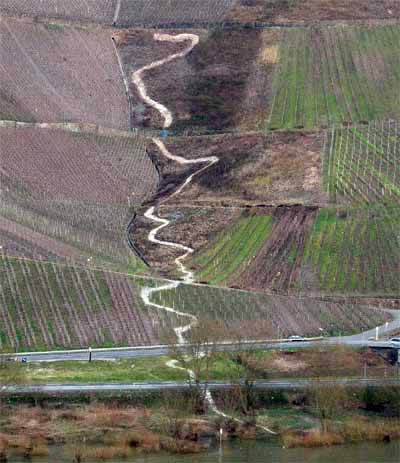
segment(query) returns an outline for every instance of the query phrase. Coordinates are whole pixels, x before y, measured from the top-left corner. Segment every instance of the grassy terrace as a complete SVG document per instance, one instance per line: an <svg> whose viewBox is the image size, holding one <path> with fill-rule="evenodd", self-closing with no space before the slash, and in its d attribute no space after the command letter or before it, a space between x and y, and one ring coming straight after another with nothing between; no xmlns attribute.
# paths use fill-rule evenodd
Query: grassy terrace
<svg viewBox="0 0 400 463"><path fill-rule="evenodd" d="M395 52L395 45L400 39L400 28L388 26L386 27L340 27L297 29L286 31L279 50L279 68L276 73L274 85L275 99L271 116L268 125L269 129L303 127L308 128L329 126L336 123L358 122L383 119L389 117L396 118L399 114L399 95L396 90L400 69L400 65Z"/></svg>
<svg viewBox="0 0 400 463"><path fill-rule="evenodd" d="M242 217L231 230L224 231L211 245L209 250L193 262L201 268L197 276L200 280L206 280L213 284L218 284L227 281L231 275L241 267L248 265L259 250L271 231L272 221L272 216L255 216L251 217Z"/></svg>
<svg viewBox="0 0 400 463"><path fill-rule="evenodd" d="M73 383L130 382L186 381L189 377L185 371L171 368L165 364L172 358L162 356L136 359L132 360L108 361L76 362L71 361L40 364L27 364L23 367L24 381L28 383ZM244 374L245 368L236 363L229 355L213 355L206 375L208 379L217 380L226 380L238 378ZM183 362L182 366L192 367L191 363Z"/></svg>
<svg viewBox="0 0 400 463"><path fill-rule="evenodd" d="M400 207L395 203L381 203L337 206L320 209L314 216L308 216L308 225L300 228L297 221L288 217L254 217L254 220L265 219L263 232L259 233L245 228L246 219L241 219L232 229L228 230L213 243L210 248L195 258L194 264L199 269L197 274L198 280L227 285L232 285L264 291L265 289L313 291L341 294L360 294L392 297L400 292L400 282L398 277L400 270L400 243L398 235L400 224ZM242 317L249 309L244 309L237 315ZM369 173L365 172L362 178L369 179ZM251 242L256 243L254 247L246 246ZM225 313L231 313L233 308L228 308ZM356 180L352 187L357 188ZM258 306L250 301L249 305ZM292 226L296 231L290 231ZM215 308L218 312L224 310ZM392 170L390 175L395 175Z"/></svg>
<svg viewBox="0 0 400 463"><path fill-rule="evenodd" d="M235 381L241 378L265 379L307 377L336 377L345 376L354 377L366 374L370 377L380 377L385 369L388 376L397 375L396 366L392 366L377 354L364 350L341 347L332 348L317 348L298 350L259 351L256 347L248 351L224 353L211 353L209 358L192 361L179 360L181 366L196 370L202 380L216 380ZM29 363L21 365L23 381L27 383L70 383L139 382L185 381L189 378L185 371L168 367L166 364L172 357L161 356L114 361L104 361L80 362L72 361L41 364Z"/></svg>
<svg viewBox="0 0 400 463"><path fill-rule="evenodd" d="M306 284L305 277L306 272L314 272L318 279L319 287L323 290L347 293L353 293L398 294L400 288L399 283L400 243L398 237L398 232L400 225L400 208L396 206L375 205L348 209L339 209L333 208L321 210L316 220L311 234L305 248L302 264L304 270L301 285Z"/></svg>

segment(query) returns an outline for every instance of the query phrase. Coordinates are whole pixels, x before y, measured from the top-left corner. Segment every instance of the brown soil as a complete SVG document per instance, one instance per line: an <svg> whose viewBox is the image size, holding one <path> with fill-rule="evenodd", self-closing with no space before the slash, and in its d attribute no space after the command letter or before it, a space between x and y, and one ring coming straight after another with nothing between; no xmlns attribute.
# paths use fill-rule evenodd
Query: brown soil
<svg viewBox="0 0 400 463"><path fill-rule="evenodd" d="M126 204L128 195L137 202L141 202L155 188L156 178L154 167L146 155L145 148L145 141L141 138L109 137L98 136L84 132L78 134L62 130L44 129L31 127L25 128L16 128L2 127L0 131L1 168L0 175L1 182L9 182L23 190L28 190L27 195L48 200L68 200L107 204Z"/></svg>
<svg viewBox="0 0 400 463"><path fill-rule="evenodd" d="M286 207L282 206L274 209L272 213L274 218L274 226L268 239L249 267L243 273L232 278L231 284L247 289L258 290L264 290L268 288L276 290L286 290L294 285L298 278L306 241L310 232L318 210L317 208L300 206ZM258 213L272 212L267 209Z"/></svg>
<svg viewBox="0 0 400 463"><path fill-rule="evenodd" d="M165 145L173 154L186 158L195 159L199 157L216 156L221 160L193 179L191 183L180 194L168 202L180 205L233 205L266 204L270 205L291 204L324 205L327 201L327 195L322 192L321 167L321 154L325 132L277 132L269 135L255 134L176 138L166 139ZM199 165L189 166L179 166L176 162L170 161L161 156L156 145L151 145L148 150L154 161L158 163L162 179L159 190L158 196L166 197L178 187L189 174L199 169Z"/></svg>
<svg viewBox="0 0 400 463"><path fill-rule="evenodd" d="M275 352L267 355L252 355L248 356L244 355L242 359L249 368L257 375L261 375L261 377L275 377L289 376L306 377L351 376L363 376L365 371L370 377L377 372L380 376L386 367L389 374L392 369L395 370L395 366L390 365L385 359L376 353L370 350L366 350L358 351L354 349L340 346L330 349L323 348L319 349L307 349L300 351Z"/></svg>
<svg viewBox="0 0 400 463"><path fill-rule="evenodd" d="M400 310L400 300L398 297L390 298L382 298L360 297L356 297L346 296L346 300L355 304L366 304L375 307L386 309L396 310ZM323 299L340 302L343 298L331 296L324 298L320 298Z"/></svg>
<svg viewBox="0 0 400 463"><path fill-rule="evenodd" d="M178 59L147 72L143 77L151 97L165 105L172 111L174 118L172 129L180 132L184 130L207 131L224 130L238 126L254 129L258 122L265 120L275 63L257 58L266 46L274 46L279 33L275 31L269 32L254 30L215 30L210 32L191 30L200 36L200 43L184 58ZM156 60L163 58L184 48L186 44L176 44L154 41L152 30L130 30L119 33L118 38L119 47L129 81L132 72ZM161 128L163 122L158 111L143 104L135 86L131 83L131 92L133 96L133 121L135 126ZM172 30L167 32L173 35L185 32Z"/></svg>
<svg viewBox="0 0 400 463"><path fill-rule="evenodd" d="M207 245L212 239L215 236L239 217L241 211L233 208L203 208L180 206L162 206L159 210L159 216L167 218L171 221L170 225L159 232L157 238L161 240L177 242L191 247L197 250ZM133 231L133 239L138 246L143 252L151 266L155 269L164 272L175 272L176 266L173 260L184 252L167 246L156 245L151 243L147 240L148 233L154 228L156 224L140 215L135 223Z"/></svg>
<svg viewBox="0 0 400 463"><path fill-rule="evenodd" d="M258 21L264 21L274 23L304 22L332 20L383 19L400 18L400 6L398 0L385 0L381 1L371 0L265 0L239 0L238 4L231 12L227 19L247 22Z"/></svg>

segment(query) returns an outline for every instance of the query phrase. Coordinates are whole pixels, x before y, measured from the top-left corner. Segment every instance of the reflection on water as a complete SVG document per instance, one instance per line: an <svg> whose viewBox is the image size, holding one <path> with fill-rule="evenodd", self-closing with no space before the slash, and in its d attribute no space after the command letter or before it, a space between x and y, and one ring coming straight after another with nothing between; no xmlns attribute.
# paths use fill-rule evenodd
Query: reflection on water
<svg viewBox="0 0 400 463"><path fill-rule="evenodd" d="M370 443L348 446L341 446L317 449L283 449L275 442L236 441L223 444L222 450L217 448L206 453L195 455L176 455L158 454L154 455L138 454L132 461L136 463L265 463L400 463L400 441L389 444L380 444ZM52 455L45 459L34 459L33 463L72 463L70 459L61 458L60 449L53 449ZM126 463L127 460L108 460L109 463ZM26 460L18 460L12 459L12 463L26 463ZM85 463L97 463L93 461L85 460Z"/></svg>

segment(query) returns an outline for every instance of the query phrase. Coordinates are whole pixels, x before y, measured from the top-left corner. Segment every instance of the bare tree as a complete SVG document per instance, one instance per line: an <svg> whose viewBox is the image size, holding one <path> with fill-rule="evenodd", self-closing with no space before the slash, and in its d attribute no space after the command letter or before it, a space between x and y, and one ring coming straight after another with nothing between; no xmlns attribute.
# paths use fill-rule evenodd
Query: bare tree
<svg viewBox="0 0 400 463"><path fill-rule="evenodd" d="M12 385L20 384L24 379L23 369L21 363L17 362L14 357L12 353L11 353L5 349L1 349L0 352L0 411L2 410L2 406L4 394L6 393L8 388Z"/></svg>
<svg viewBox="0 0 400 463"><path fill-rule="evenodd" d="M214 355L217 351L217 345L226 338L226 331L222 326L214 321L206 321L202 320L197 323L187 332L186 337L187 343L179 345L171 343L171 355L173 362L169 364L187 372L192 401L192 407L195 412L200 413L204 411L204 398L208 384L211 378L211 369L214 359Z"/></svg>
<svg viewBox="0 0 400 463"><path fill-rule="evenodd" d="M342 412L345 409L349 402L349 396L348 392L344 386L327 387L322 385L319 380L315 380L311 389L312 405L315 411L315 412L321 423L322 430L325 432L329 431L330 422Z"/></svg>

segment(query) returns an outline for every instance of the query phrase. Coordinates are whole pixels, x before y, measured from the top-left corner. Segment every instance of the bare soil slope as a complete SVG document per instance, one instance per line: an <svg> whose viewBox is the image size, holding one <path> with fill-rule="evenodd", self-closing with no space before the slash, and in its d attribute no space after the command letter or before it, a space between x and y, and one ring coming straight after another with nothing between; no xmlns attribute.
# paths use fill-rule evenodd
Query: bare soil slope
<svg viewBox="0 0 400 463"><path fill-rule="evenodd" d="M278 132L267 135L255 134L184 138L180 137L168 138L165 142L170 152L186 158L194 159L204 156L217 156L220 161L201 174L193 178L192 182L177 196L170 201L179 205L187 204L198 205L223 205L227 206L257 204L277 205L282 204L299 204L316 205L327 204L327 195L322 191L321 166L321 154L325 137L325 132ZM149 152L158 163L162 178L159 191L159 196L166 198L189 172L183 172L176 163L167 160L159 155L154 144L149 146Z"/></svg>
<svg viewBox="0 0 400 463"><path fill-rule="evenodd" d="M384 0L380 1L372 0L239 0L236 6L229 15L229 19L240 21L264 21L274 23L307 22L316 21L354 20L365 19L387 19L400 17L400 6L398 0Z"/></svg>
<svg viewBox="0 0 400 463"><path fill-rule="evenodd" d="M268 58L268 47L273 47L280 33L254 30L212 30L208 32L204 31L193 31L200 36L200 43L183 59L176 60L145 73L145 80L150 96L168 107L174 115L174 123L170 129L180 133L185 130L191 132L220 131L236 127L255 128L257 123L263 124L269 105L269 96L273 73L276 63L272 55ZM154 30L128 30L115 34L129 81L132 72L143 66L184 48L185 44L173 44L154 40ZM135 126L161 128L163 122L158 111L144 105L137 92L135 85L131 84L131 92L133 96L133 120ZM167 31L172 35L176 31Z"/></svg>

